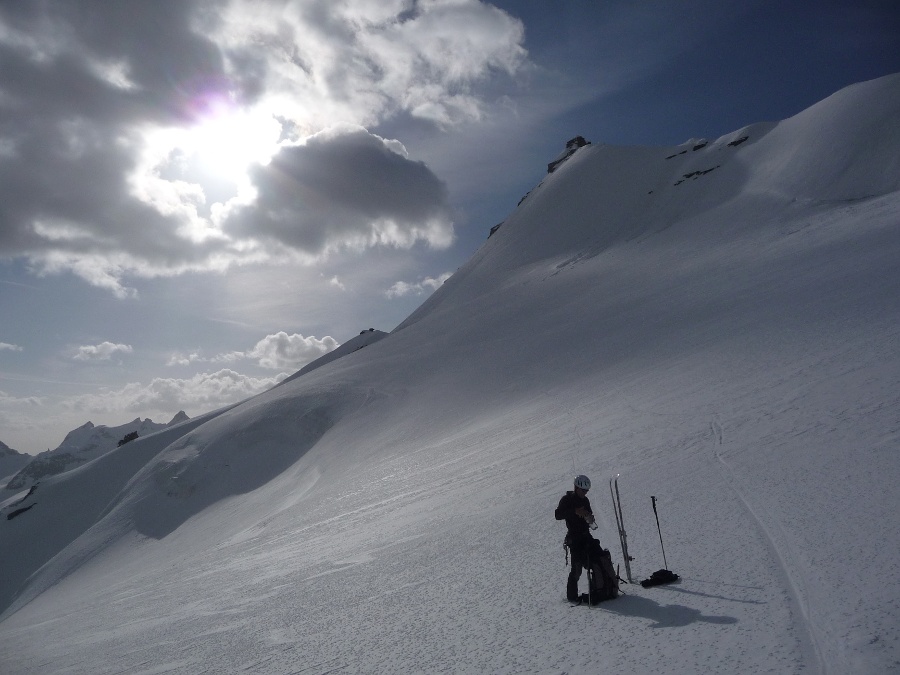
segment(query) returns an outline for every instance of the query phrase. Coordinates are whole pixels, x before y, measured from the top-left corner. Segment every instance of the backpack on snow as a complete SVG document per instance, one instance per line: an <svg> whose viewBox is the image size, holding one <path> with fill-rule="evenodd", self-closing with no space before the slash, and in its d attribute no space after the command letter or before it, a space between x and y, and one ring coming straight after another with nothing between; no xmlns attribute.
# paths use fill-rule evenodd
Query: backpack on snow
<svg viewBox="0 0 900 675"><path fill-rule="evenodd" d="M564 544L567 556L571 553L574 562L576 558L587 571L590 589L590 601L592 605L602 601L616 598L619 594L619 578L612 563L610 552L600 546L598 541L591 538L583 548L572 544L571 536L567 535Z"/></svg>
<svg viewBox="0 0 900 675"><path fill-rule="evenodd" d="M588 570L588 576L590 584L590 600L592 604L617 597L619 593L618 577L612 563L610 552L597 546L592 553ZM599 556L593 553L599 548Z"/></svg>

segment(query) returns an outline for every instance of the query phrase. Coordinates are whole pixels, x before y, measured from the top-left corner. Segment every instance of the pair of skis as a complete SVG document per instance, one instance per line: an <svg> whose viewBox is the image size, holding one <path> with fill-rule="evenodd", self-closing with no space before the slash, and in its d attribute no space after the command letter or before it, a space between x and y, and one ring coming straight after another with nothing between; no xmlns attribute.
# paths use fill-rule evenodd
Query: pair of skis
<svg viewBox="0 0 900 675"><path fill-rule="evenodd" d="M625 530L618 485L618 480L619 474L616 475L610 479L610 490L613 503L617 526L625 568L627 580L629 584L634 583L632 578L630 562L634 559L629 555L627 541L627 535Z"/></svg>

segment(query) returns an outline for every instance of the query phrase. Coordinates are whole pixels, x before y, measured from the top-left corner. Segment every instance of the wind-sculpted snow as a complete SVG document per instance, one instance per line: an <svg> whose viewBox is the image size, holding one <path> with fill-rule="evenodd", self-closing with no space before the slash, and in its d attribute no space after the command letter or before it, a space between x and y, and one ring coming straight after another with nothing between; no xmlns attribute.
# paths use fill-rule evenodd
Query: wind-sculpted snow
<svg viewBox="0 0 900 675"><path fill-rule="evenodd" d="M164 538L191 517L227 497L249 493L267 484L293 465L328 432L349 407L358 407L365 401L365 394L354 397L352 391L343 389L336 391L318 391L310 395L271 397L264 395L252 403L237 408L211 421L195 432L185 435L162 452L139 478L128 499L134 506L134 524L139 533L158 539Z"/></svg>
<svg viewBox="0 0 900 675"><path fill-rule="evenodd" d="M900 76L851 87L785 122L753 124L718 139L660 148L583 147L543 180L463 268L390 335L226 411L138 441L38 487L35 507L0 525L0 546L23 554L2 562L3 603L13 601L0 624L0 666L12 673L178 672L805 673L885 673L900 670L900 570L896 554L900 521L893 497L900 477L897 412L900 408L900 136ZM659 536L680 583L648 589L625 585L625 596L591 609L565 603L564 527L553 518L554 507L577 473L590 475L598 538L622 564L606 480L618 472L634 575L641 580L663 566ZM649 497L658 498L659 531Z"/></svg>
<svg viewBox="0 0 900 675"><path fill-rule="evenodd" d="M897 191L900 185L900 74L857 84L840 91L805 111L779 124L764 142L746 153L756 170L748 189L774 191L795 200L846 201L875 197Z"/></svg>

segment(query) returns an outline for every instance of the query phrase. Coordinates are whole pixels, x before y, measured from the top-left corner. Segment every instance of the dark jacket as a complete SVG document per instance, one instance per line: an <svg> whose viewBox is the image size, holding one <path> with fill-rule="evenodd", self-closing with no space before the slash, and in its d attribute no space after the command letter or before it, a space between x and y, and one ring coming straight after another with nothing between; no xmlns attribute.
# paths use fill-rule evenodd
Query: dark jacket
<svg viewBox="0 0 900 675"><path fill-rule="evenodd" d="M558 520L565 520L571 540L578 540L586 537L590 537L589 526L588 522L583 518L574 512L580 507L585 508L588 512L592 513L590 502L586 496L580 497L573 491L568 491L561 499L555 511L555 518Z"/></svg>

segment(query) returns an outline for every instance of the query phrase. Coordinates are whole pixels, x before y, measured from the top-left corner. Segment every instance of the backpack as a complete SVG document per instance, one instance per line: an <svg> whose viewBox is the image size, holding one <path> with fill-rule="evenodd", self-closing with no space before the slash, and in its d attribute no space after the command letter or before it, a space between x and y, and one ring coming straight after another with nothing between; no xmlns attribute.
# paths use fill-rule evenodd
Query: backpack
<svg viewBox="0 0 900 675"><path fill-rule="evenodd" d="M619 595L619 580L612 563L610 552L597 546L592 553L599 549L599 555L595 554L591 556L588 572L590 587L590 598L591 604L615 598Z"/></svg>
<svg viewBox="0 0 900 675"><path fill-rule="evenodd" d="M651 577L640 582L643 588L675 582L680 579L679 575L667 569L660 569L653 573Z"/></svg>
<svg viewBox="0 0 900 675"><path fill-rule="evenodd" d="M567 560L569 553L572 552L573 562L577 554L579 561L587 571L590 589L590 601L592 605L602 601L616 598L619 594L619 578L613 566L609 550L602 548L597 540L592 538L578 547L569 534L563 542Z"/></svg>

